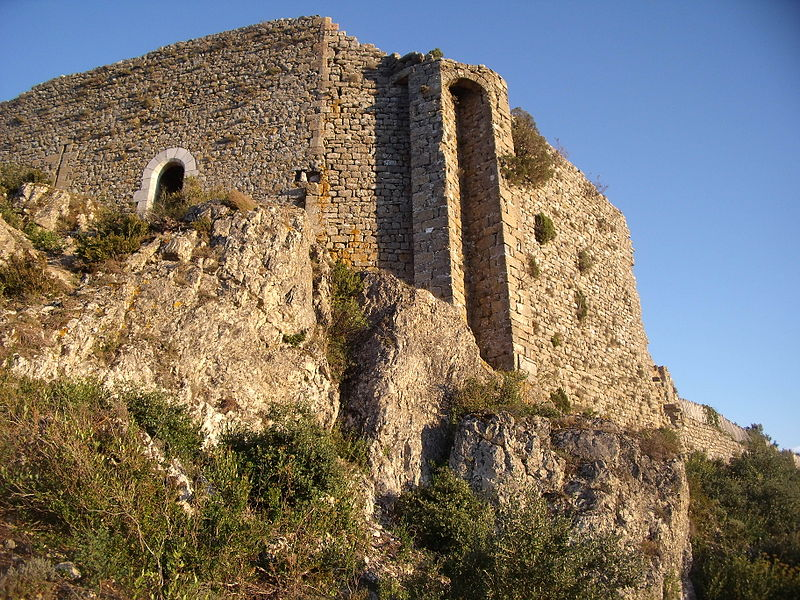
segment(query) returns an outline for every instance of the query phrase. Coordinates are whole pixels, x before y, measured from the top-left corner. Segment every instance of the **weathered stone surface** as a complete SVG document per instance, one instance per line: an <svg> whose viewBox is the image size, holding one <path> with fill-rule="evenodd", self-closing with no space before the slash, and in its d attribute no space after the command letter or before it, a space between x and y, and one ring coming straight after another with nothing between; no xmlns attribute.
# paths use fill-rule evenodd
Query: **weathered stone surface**
<svg viewBox="0 0 800 600"><path fill-rule="evenodd" d="M513 502L528 489L542 495L557 509L574 512L578 529L619 535L622 541L641 551L649 565L646 574L648 586L643 597L661 600L667 588L689 594L688 572L691 562L688 513L689 492L682 460L657 461L643 454L634 439L619 432L615 424L600 420L587 420L579 426L560 427L539 416L516 420L507 413L485 418L470 417L463 420L458 429L449 463L454 471L469 482L476 491L502 502Z"/></svg>
<svg viewBox="0 0 800 600"><path fill-rule="evenodd" d="M173 238L163 243L161 249L161 255L166 260L184 262L188 262L191 258L195 247L197 243L197 235L194 230L173 237Z"/></svg>
<svg viewBox="0 0 800 600"><path fill-rule="evenodd" d="M0 215L0 265L3 265L12 255L33 255L33 248L30 242L24 234L10 225Z"/></svg>
<svg viewBox="0 0 800 600"><path fill-rule="evenodd" d="M395 495L411 484L417 484L429 476L429 461L447 459L448 425L444 411L452 391L468 377L477 375L489 369L480 358L473 336L456 309L423 290L414 289L386 273L368 274L365 281L366 310L371 328L354 356L358 368L348 389L349 404L343 408L346 417L370 442L369 462L378 497Z"/></svg>
<svg viewBox="0 0 800 600"><path fill-rule="evenodd" d="M55 306L29 306L6 321L0 335L15 372L47 380L60 375L96 377L111 385L128 385L167 389L176 393L201 419L211 439L231 419L255 422L273 402L309 406L323 422L331 423L338 411L338 395L328 378L326 361L320 347L315 305L325 305L328 299L314 295L311 253L313 233L303 212L290 207L264 206L248 214L217 206L210 245L203 245L192 232L176 235L167 246L179 239L181 262L166 261L169 251L159 252L163 240L158 238L130 257L119 273L89 274L74 293ZM38 323L44 343L31 348L21 336L20 322ZM296 348L284 343L282 336L307 331L307 343Z"/></svg>

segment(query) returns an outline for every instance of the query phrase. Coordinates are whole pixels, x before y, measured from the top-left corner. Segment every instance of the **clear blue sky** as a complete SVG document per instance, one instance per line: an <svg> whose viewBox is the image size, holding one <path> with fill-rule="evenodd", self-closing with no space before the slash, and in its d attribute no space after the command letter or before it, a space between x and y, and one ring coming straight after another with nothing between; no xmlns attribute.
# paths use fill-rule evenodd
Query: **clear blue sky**
<svg viewBox="0 0 800 600"><path fill-rule="evenodd" d="M41 81L139 55L170 43L272 19L314 14L329 15L347 32L388 52L426 51L439 46L449 58L492 67L508 80L511 104L531 111L545 136L566 148L573 163L608 186L607 197L626 214L636 250L636 271L652 356L671 370L682 397L711 405L743 426L759 421L783 447L800 447L800 255L797 232L800 222L800 5L797 0L594 0L462 1L348 2L192 1L0 0L3 45L0 51L0 99L10 99Z"/></svg>

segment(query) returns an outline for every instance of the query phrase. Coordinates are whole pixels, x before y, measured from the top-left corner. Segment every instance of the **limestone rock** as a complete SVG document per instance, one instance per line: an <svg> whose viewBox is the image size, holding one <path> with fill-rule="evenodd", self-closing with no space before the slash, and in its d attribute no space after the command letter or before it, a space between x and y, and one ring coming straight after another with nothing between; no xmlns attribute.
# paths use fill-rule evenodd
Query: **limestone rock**
<svg viewBox="0 0 800 600"><path fill-rule="evenodd" d="M0 265L3 265L12 255L19 254L33 255L34 251L30 242L24 234L10 225L0 215Z"/></svg>
<svg viewBox="0 0 800 600"><path fill-rule="evenodd" d="M170 240L164 243L161 249L162 257L167 260L183 262L187 262L192 258L192 254L197 242L197 236L196 231L192 230L181 235L177 235Z"/></svg>
<svg viewBox="0 0 800 600"><path fill-rule="evenodd" d="M41 343L27 344L17 336L2 337L15 372L38 378L94 376L110 385L168 389L197 415L212 442L226 422L235 421L257 424L271 404L305 405L329 425L338 413L338 393L329 380L315 308L328 300L315 293L311 254L313 231L304 212L292 207L265 206L246 214L216 205L210 244L203 247L193 232L175 235L162 252L160 238L146 245L115 272L89 274L74 293L55 306L29 306L13 317L13 323L28 322L40 328ZM285 344L282 337L306 331L306 342L297 348ZM0 337L7 330L11 320L0 324ZM182 261L164 260L175 253Z"/></svg>
<svg viewBox="0 0 800 600"><path fill-rule="evenodd" d="M27 219L48 230L53 231L57 229L61 220L75 220L77 227L83 229L94 219L99 208L97 202L75 194L43 184L28 183L23 185L14 201L16 208L20 209Z"/></svg>
<svg viewBox="0 0 800 600"><path fill-rule="evenodd" d="M356 354L357 372L350 383L346 419L370 441L370 465L378 497L395 495L408 486L427 479L430 459L446 460L448 432L445 409L451 394L467 378L488 369L481 359L473 335L454 307L433 297L428 291L412 288L386 273L370 273L365 278L366 313L371 326Z"/></svg>
<svg viewBox="0 0 800 600"><path fill-rule="evenodd" d="M60 562L54 566L54 570L61 575L66 578L71 580L75 580L80 579L82 575L79 569L71 562Z"/></svg>
<svg viewBox="0 0 800 600"><path fill-rule="evenodd" d="M682 460L657 461L643 454L636 440L622 433L611 423L597 419L560 427L541 416L517 420L506 413L484 418L467 417L461 423L456 434L449 463L454 472L469 482L476 491L502 502L512 502L524 490L533 490L544 496L555 508L576 514L576 527L582 530L619 535L622 541L641 551L650 566L645 572L647 585L644 597L661 599L663 591L668 588L689 590L688 573L691 561L688 514L688 486Z"/></svg>

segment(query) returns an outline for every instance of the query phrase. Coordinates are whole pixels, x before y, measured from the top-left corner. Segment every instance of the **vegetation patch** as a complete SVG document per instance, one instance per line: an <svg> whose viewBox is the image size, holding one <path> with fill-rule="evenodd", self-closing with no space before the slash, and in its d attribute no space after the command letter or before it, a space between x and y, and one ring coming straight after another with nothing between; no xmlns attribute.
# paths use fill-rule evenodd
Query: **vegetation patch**
<svg viewBox="0 0 800 600"><path fill-rule="evenodd" d="M164 393L160 392L145 393L133 391L129 391L121 396L131 417L147 434L161 442L168 457L178 457L184 459L196 459L200 453L203 439L200 429L191 418L184 407L172 403Z"/></svg>
<svg viewBox="0 0 800 600"><path fill-rule="evenodd" d="M552 219L543 213L538 213L534 219L534 232L536 240L541 245L553 240L556 236L556 231Z"/></svg>
<svg viewBox="0 0 800 600"><path fill-rule="evenodd" d="M702 405L705 417L706 422L711 425L716 427L720 427L720 414L712 407L708 405Z"/></svg>
<svg viewBox="0 0 800 600"><path fill-rule="evenodd" d="M225 196L223 202L226 206L242 212L248 212L256 208L257 204L251 197L237 190L230 190Z"/></svg>
<svg viewBox="0 0 800 600"><path fill-rule="evenodd" d="M139 249L149 231L148 223L134 214L112 210L108 210L94 223L92 229L78 236L76 242L76 254L81 260L86 269L108 260L121 260Z"/></svg>
<svg viewBox="0 0 800 600"><path fill-rule="evenodd" d="M644 429L638 433L640 448L642 452L651 458L658 460L670 460L675 458L682 452L682 445L680 437L676 431L667 427L663 427L655 429Z"/></svg>
<svg viewBox="0 0 800 600"><path fill-rule="evenodd" d="M584 293L580 290L575 290L574 298L575 302L576 310L576 316L579 322L584 321L588 315L589 307L588 301Z"/></svg>
<svg viewBox="0 0 800 600"><path fill-rule="evenodd" d="M16 254L9 257L5 264L0 266L0 297L21 301L30 300L44 296L50 296L63 291L65 287L47 273L47 264L44 258L40 256L24 256Z"/></svg>
<svg viewBox="0 0 800 600"><path fill-rule="evenodd" d="M0 196L6 197L15 193L26 183L50 183L50 177L40 170L30 166L13 163L0 163Z"/></svg>
<svg viewBox="0 0 800 600"><path fill-rule="evenodd" d="M526 271L529 276L533 279L537 279L541 276L541 271L537 261L534 256L529 254L526 261Z"/></svg>
<svg viewBox="0 0 800 600"><path fill-rule="evenodd" d="M298 347L306 340L307 334L306 330L305 330L292 334L284 334L282 338L283 342L293 347Z"/></svg>
<svg viewBox="0 0 800 600"><path fill-rule="evenodd" d="M205 189L197 177L188 176L184 178L182 188L178 191L171 193L163 193L156 198L148 218L157 229L164 229L173 226L175 222L183 221L191 207L214 200L226 200L229 194L227 190L220 188Z"/></svg>
<svg viewBox="0 0 800 600"><path fill-rule="evenodd" d="M23 226L23 231L32 244L35 249L50 254L58 254L64 251L64 239L56 233L43 228L30 221Z"/></svg>
<svg viewBox="0 0 800 600"><path fill-rule="evenodd" d="M506 412L517 418L522 418L530 416L542 416L550 418L555 418L561 416L560 412L554 410L546 404L529 402L525 397L525 388L527 375L521 371L500 371L483 379L475 378L468 378L462 387L455 392L450 410L450 419L452 424L457 424L464 417L468 415L485 416L495 415L502 412Z"/></svg>
<svg viewBox="0 0 800 600"><path fill-rule="evenodd" d="M564 389L562 387L550 393L550 400L555 408L562 413L566 414L570 412L571 408L571 403Z"/></svg>
<svg viewBox="0 0 800 600"><path fill-rule="evenodd" d="M789 451L779 451L758 425L751 429L747 451L727 464L717 460L709 460L698 452L690 456L687 465L691 502L690 507L693 559L691 577L699 600L720 600L734 598L745 600L765 599L788 600L800 597L800 474Z"/></svg>
<svg viewBox="0 0 800 600"><path fill-rule="evenodd" d="M341 380L345 373L352 365L352 351L357 338L367 325L366 317L360 303L360 297L363 291L363 282L359 274L346 264L340 261L334 265L330 275L332 315L332 321L328 330L327 350L326 355L334 380Z"/></svg>
<svg viewBox="0 0 800 600"><path fill-rule="evenodd" d="M301 415L290 415L261 432L230 433L223 444L201 451L197 445L196 428L181 408L153 395L116 396L95 383L35 382L0 372L0 512L30 532L37 556L60 557L74 562L83 575L80 583L96 593L113 581L114 598L332 598L354 584L366 543L351 480L352 468L338 455L331 435ZM176 502L176 491L167 481L162 467L150 455L141 434L148 430L156 443L177 454L194 486L189 512ZM43 567L35 572L14 572L14 591L30 583L38 594L45 592L52 573Z"/></svg>
<svg viewBox="0 0 800 600"><path fill-rule="evenodd" d="M511 111L512 120L511 130L514 147L514 154L501 157L501 165L503 176L512 184L534 188L540 186L552 177L554 160L553 152L544 137L540 133L532 116L518 106Z"/></svg>
<svg viewBox="0 0 800 600"><path fill-rule="evenodd" d="M475 600L488 598L509 599L537 597L558 600L571 600L575 598L615 598L620 588L637 586L641 580L642 564L633 551L625 548L612 536L591 536L576 531L571 517L552 514L542 501L529 494L514 503L497 509L476 495L467 484L445 467L435 473L429 486L415 489L401 495L395 507L395 521L410 533L416 545L432 555L431 566L435 570L424 578L400 578L395 584L397 598L430 598Z"/></svg>
<svg viewBox="0 0 800 600"><path fill-rule="evenodd" d="M578 251L577 258L577 265L579 272L583 274L587 272L593 267L594 263L594 259L587 250L583 249Z"/></svg>

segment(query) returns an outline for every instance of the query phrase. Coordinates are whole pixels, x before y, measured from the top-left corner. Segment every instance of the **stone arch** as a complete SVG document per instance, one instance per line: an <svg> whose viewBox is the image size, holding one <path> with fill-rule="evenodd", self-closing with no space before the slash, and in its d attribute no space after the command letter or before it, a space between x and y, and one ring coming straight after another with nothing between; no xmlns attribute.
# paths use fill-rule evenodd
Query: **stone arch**
<svg viewBox="0 0 800 600"><path fill-rule="evenodd" d="M507 295L504 253L502 210L497 181L497 161L490 99L485 88L473 80L461 77L453 80L447 86L452 104L455 137L453 147L452 184L455 191L452 208L458 215L453 224L461 230L455 232L454 248L460 248L460 272L454 267L455 280L452 284L462 290L467 321L476 338L483 358L497 368L503 368L508 359L506 350L509 333L508 315L504 300Z"/></svg>
<svg viewBox="0 0 800 600"><path fill-rule="evenodd" d="M178 147L173 147L160 152L149 162L144 171L141 180L141 187L134 195L133 199L136 204L137 213L143 215L152 209L158 190L161 180L164 175L170 178L169 187L174 187L174 182L178 177L178 172L182 169L180 180L182 185L183 176L196 176L198 173L196 160L188 150Z"/></svg>

